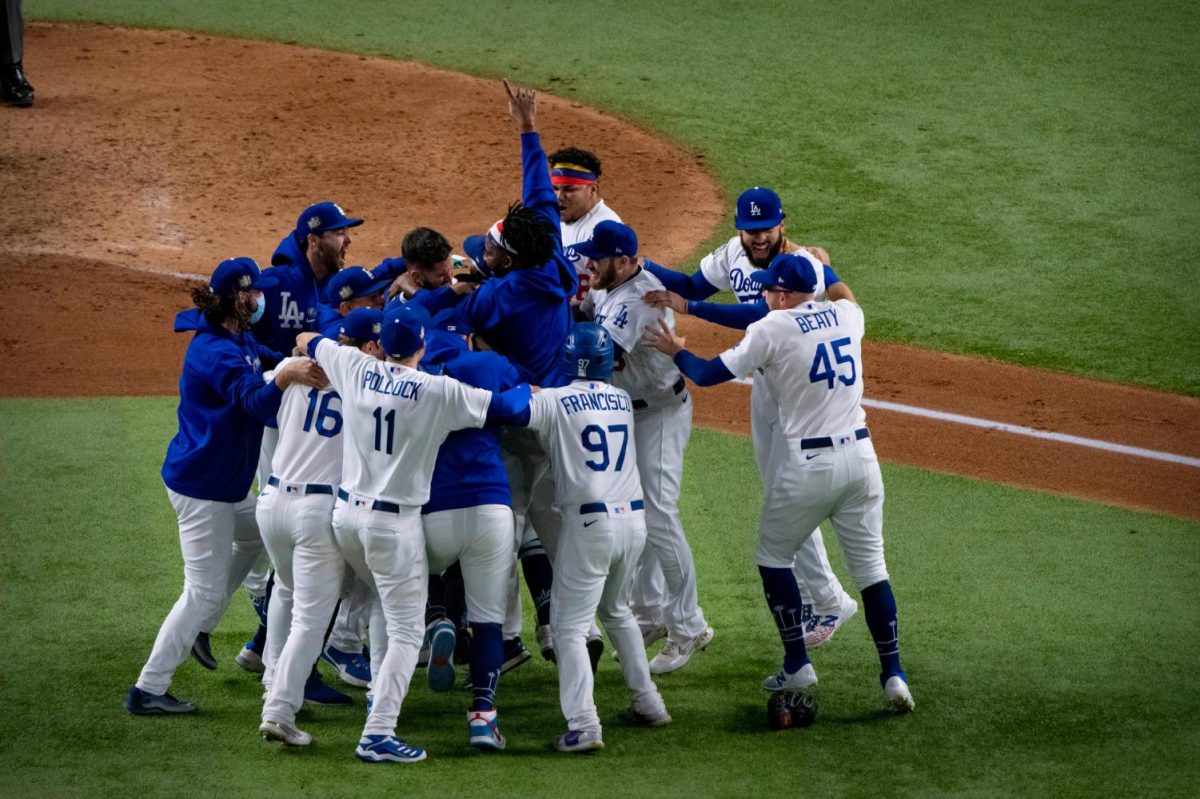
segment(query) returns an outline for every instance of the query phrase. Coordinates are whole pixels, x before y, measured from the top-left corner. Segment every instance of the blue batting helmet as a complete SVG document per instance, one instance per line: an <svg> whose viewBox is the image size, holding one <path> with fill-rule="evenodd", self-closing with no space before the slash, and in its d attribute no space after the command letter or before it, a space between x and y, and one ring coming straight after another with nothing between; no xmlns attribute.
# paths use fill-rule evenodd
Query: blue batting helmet
<svg viewBox="0 0 1200 799"><path fill-rule="evenodd" d="M570 379L584 378L605 381L609 380L613 372L614 348L610 334L600 325L593 322L583 322L575 325L567 338L563 348L562 373Z"/></svg>

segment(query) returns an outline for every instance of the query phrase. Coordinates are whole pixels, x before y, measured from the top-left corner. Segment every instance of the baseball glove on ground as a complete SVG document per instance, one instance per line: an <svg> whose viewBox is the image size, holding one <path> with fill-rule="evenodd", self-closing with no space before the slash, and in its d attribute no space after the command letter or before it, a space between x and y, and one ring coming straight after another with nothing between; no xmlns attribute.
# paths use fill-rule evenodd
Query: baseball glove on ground
<svg viewBox="0 0 1200 799"><path fill-rule="evenodd" d="M771 694L767 704L767 721L769 729L778 730L796 727L808 727L814 722L816 711L816 703L814 698L805 691L783 691Z"/></svg>

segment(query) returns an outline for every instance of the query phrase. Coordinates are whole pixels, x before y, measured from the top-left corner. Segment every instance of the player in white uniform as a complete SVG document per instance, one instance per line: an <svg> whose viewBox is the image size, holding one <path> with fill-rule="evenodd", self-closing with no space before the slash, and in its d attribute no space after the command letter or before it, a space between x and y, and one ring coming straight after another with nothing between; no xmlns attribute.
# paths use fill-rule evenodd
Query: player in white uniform
<svg viewBox="0 0 1200 799"><path fill-rule="evenodd" d="M591 277L584 258L574 249L577 245L590 239L597 224L603 221L621 222L619 215L609 207L600 195L601 162L591 151L574 148L563 148L548 155L551 182L559 203L563 249L568 259L575 265L579 275L579 289L576 301L581 301L588 291Z"/></svg>
<svg viewBox="0 0 1200 799"><path fill-rule="evenodd" d="M786 652L782 669L762 683L768 691L805 691L818 681L805 647L801 617L802 598L791 567L796 552L818 523L829 518L841 544L851 574L862 596L868 626L876 646L881 666L880 682L888 704L896 713L910 712L915 705L900 664L896 607L884 558L882 527L884 491L878 461L865 424L861 346L865 321L860 307L847 300L816 302L813 298L818 278L810 259L791 254L778 255L767 270L752 272L750 277L764 287L771 313L750 326L740 344L708 362L683 349L685 342L663 326L647 330L647 342L671 356L685 374L700 385L711 385L758 372L779 402L782 437L772 450L759 529L756 557L769 610L775 621Z"/></svg>
<svg viewBox="0 0 1200 799"><path fill-rule="evenodd" d="M723 318L762 303L762 286L751 277L753 270L765 268L780 253L796 253L813 259L817 278L814 299L855 299L852 293L825 265L829 258L820 247L804 248L789 241L785 233L784 214L779 196L771 190L754 186L738 197L735 224L740 233L702 259L699 270L689 278L649 262L645 267L664 280L671 292L656 292L646 298L657 307L669 307L680 313L696 313L710 320L745 328L749 321L734 322L712 318L718 310ZM810 648L823 644L840 626L857 612L857 604L845 591L829 563L821 531L816 529L797 554L793 570L809 603L805 607L805 641ZM772 450L780 435L779 410L765 381L754 381L751 390L751 433L759 472L765 487ZM737 309L687 301L704 299L719 290L732 291L742 307ZM709 306L713 313L705 313L703 306Z"/></svg>
<svg viewBox="0 0 1200 799"><path fill-rule="evenodd" d="M295 726L295 715L303 703L305 682L318 656L348 568L337 548L331 526L336 487L341 483L343 421L340 396L331 388L320 390L294 385L285 391L277 415L279 438L272 462L272 471L258 497L256 517L276 574L269 608L263 682L267 690L259 730L265 739L300 747L311 743L311 736ZM362 307L342 318L338 339L374 357L383 357L378 342L383 312Z"/></svg>
<svg viewBox="0 0 1200 799"><path fill-rule="evenodd" d="M613 368L613 346L608 332L594 322L575 325L563 348L563 372L573 380L568 386L540 390L531 401L526 415L515 421L536 431L550 457L554 476L556 506L563 518L563 528L555 558L550 620L555 636L561 705L569 730L555 739L559 751L576 752L603 748L602 732L593 697L593 678L586 646L589 628L597 612L620 658L623 676L632 696L631 721L651 726L662 726L672 721L650 674L640 633L628 605L630 576L647 538L641 484L635 454L636 441L631 396L606 382Z"/></svg>
<svg viewBox="0 0 1200 799"><path fill-rule="evenodd" d="M483 426L491 411L509 416L527 403L530 389L525 383L501 395L473 388L447 377L428 374L415 369L425 351L422 316L403 304L386 310L379 342L388 359L383 361L308 332L297 337L297 347L312 354L342 398L344 425L343 475L332 523L339 551L360 577L370 582L380 600L387 633L381 640L373 640L372 705L355 755L366 762L413 762L425 759L425 750L407 745L395 735L395 726L415 668L423 636L428 574L421 508L429 499L431 477L439 447L452 430Z"/></svg>
<svg viewBox="0 0 1200 799"><path fill-rule="evenodd" d="M642 330L661 321L673 330L675 318L670 310L655 310L642 300L647 291L661 290L662 282L637 264L638 239L632 228L618 222L605 221L596 226L591 240L576 245L576 251L587 259L593 287L581 308L608 331L616 346L616 365L611 382L632 395L637 432L636 453L645 497L648 538L641 571L646 573L648 555L660 566L666 585L663 617L669 640L650 663L651 673L668 673L684 666L695 650L706 648L714 636L698 604L695 565L678 513L683 467L683 455L691 433L692 406L683 377L668 357L642 343Z"/></svg>

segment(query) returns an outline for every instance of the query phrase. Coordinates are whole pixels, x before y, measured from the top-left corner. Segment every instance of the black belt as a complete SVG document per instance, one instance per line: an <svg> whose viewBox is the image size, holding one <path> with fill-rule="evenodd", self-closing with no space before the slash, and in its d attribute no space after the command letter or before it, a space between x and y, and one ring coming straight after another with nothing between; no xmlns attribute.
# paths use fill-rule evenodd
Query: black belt
<svg viewBox="0 0 1200 799"><path fill-rule="evenodd" d="M309 484L293 484L302 486L304 495L315 494L321 494L330 495L334 494L332 485L311 483ZM279 487L282 483L276 476L272 475L268 478L268 485L275 487Z"/></svg>
<svg viewBox="0 0 1200 799"><path fill-rule="evenodd" d="M597 513L604 513L608 511L608 504L600 502L595 502L591 503L586 503L580 506L579 512L582 514ZM635 511L644 509L644 501L639 499L629 503L630 509ZM613 503L617 505L622 503Z"/></svg>
<svg viewBox="0 0 1200 799"><path fill-rule="evenodd" d="M380 500L373 500L371 506L371 510L398 514L400 511L400 506L396 503ZM338 498L347 501L351 500L350 494L343 489L339 488L337 494Z"/></svg>
<svg viewBox="0 0 1200 799"><path fill-rule="evenodd" d="M672 390L675 395L681 394L686 388L686 380L682 375L672 387ZM634 410L645 409L649 407L647 401L638 399L632 401L632 406Z"/></svg>
<svg viewBox="0 0 1200 799"><path fill-rule="evenodd" d="M834 442L832 437L801 438L800 447L803 450L832 447ZM855 430L853 434L856 440L862 440L870 437L869 431L866 427Z"/></svg>

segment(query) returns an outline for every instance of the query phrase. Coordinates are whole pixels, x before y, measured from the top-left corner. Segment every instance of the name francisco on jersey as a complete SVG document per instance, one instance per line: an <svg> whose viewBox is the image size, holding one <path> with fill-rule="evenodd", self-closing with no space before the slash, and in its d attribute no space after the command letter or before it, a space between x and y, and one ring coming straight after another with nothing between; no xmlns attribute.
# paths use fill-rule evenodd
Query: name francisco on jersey
<svg viewBox="0 0 1200 799"><path fill-rule="evenodd" d="M558 399L566 415L590 410L599 411L632 411L632 405L630 399L627 395L610 392L593 392L589 393L564 395Z"/></svg>
<svg viewBox="0 0 1200 799"><path fill-rule="evenodd" d="M417 403L420 399L421 384L410 379L396 380L372 371L366 371L363 376L362 388L365 390L412 400Z"/></svg>

